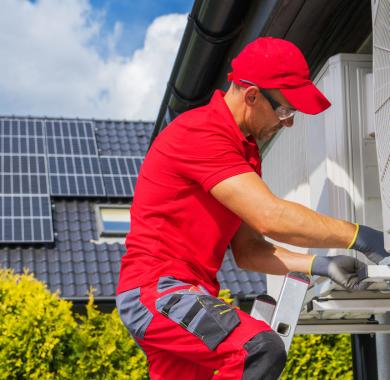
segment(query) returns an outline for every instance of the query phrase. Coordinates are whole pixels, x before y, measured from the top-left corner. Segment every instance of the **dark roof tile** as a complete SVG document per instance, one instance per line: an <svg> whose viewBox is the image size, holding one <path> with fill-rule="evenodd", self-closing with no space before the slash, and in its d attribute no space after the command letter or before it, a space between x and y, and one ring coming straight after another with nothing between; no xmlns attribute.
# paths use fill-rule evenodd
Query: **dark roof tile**
<svg viewBox="0 0 390 380"><path fill-rule="evenodd" d="M61 241L57 242L57 247L60 252L68 251L71 250L71 242L69 241Z"/></svg>
<svg viewBox="0 0 390 380"><path fill-rule="evenodd" d="M86 230L88 231L81 231L81 239L84 241L92 240L92 239L96 238L96 237L92 231L90 230Z"/></svg>
<svg viewBox="0 0 390 380"><path fill-rule="evenodd" d="M134 155L145 155L149 144L144 141L149 141L153 130L153 123L139 122L124 122L102 121L98 121L96 124L96 138L98 147L101 155L117 156Z"/></svg>
<svg viewBox="0 0 390 380"><path fill-rule="evenodd" d="M115 287L111 284L102 284L101 286L101 290L100 295L103 296L111 296L114 292L115 294Z"/></svg>
<svg viewBox="0 0 390 380"><path fill-rule="evenodd" d="M80 202L78 206L79 206L79 212L88 211L89 213L90 209L90 205L91 206L88 202L84 201L82 202Z"/></svg>
<svg viewBox="0 0 390 380"><path fill-rule="evenodd" d="M75 262L74 264L73 262L74 273L77 274L81 274L85 277L86 270L85 263L83 262Z"/></svg>
<svg viewBox="0 0 390 380"><path fill-rule="evenodd" d="M35 266L35 268L34 273L38 276L42 277L43 276L47 277L48 273L49 273L47 264L46 262L42 262L36 261Z"/></svg>
<svg viewBox="0 0 390 380"><path fill-rule="evenodd" d="M68 284L70 285L62 286L61 291L61 296L66 298L67 297L74 297L76 293L75 291L75 287L72 283ZM82 297L85 295L79 295Z"/></svg>
<svg viewBox="0 0 390 380"><path fill-rule="evenodd" d="M249 278L247 272L239 269L235 271L237 278L240 282L240 283L244 283L249 282Z"/></svg>
<svg viewBox="0 0 390 380"><path fill-rule="evenodd" d="M49 272L49 288L53 291L57 290L58 288L61 289L61 282L62 284L61 277L62 277L60 272L56 271L58 272Z"/></svg>
<svg viewBox="0 0 390 380"><path fill-rule="evenodd" d="M58 213L60 213L65 212L67 208L66 207L66 202L62 201L64 202L58 202L55 204L54 211Z"/></svg>
<svg viewBox="0 0 390 380"><path fill-rule="evenodd" d="M72 260L72 251L70 250L63 250L60 255L60 261L63 263L67 262L71 262ZM70 244L71 246L73 245L71 244Z"/></svg>
<svg viewBox="0 0 390 380"><path fill-rule="evenodd" d="M110 266L108 261L102 262L100 261L98 264L99 272L100 272L102 276L108 273L109 274L111 275L110 270Z"/></svg>
<svg viewBox="0 0 390 380"><path fill-rule="evenodd" d="M31 248L23 250L22 255L22 261L24 266L29 266L30 268L34 268L34 264L35 262L33 252L34 251Z"/></svg>
<svg viewBox="0 0 390 380"><path fill-rule="evenodd" d="M77 287L80 285L84 285L87 283L87 279L86 276L85 271L80 271L78 274L77 271L74 275L74 280Z"/></svg>
<svg viewBox="0 0 390 380"><path fill-rule="evenodd" d="M84 251L84 257L85 261L87 264L87 268L92 266L93 262L94 263L96 264L97 260L95 252L91 252L85 253Z"/></svg>
<svg viewBox="0 0 390 380"><path fill-rule="evenodd" d="M96 286L99 284L100 280L100 276L97 270L91 273L88 273L87 277L88 283L89 285Z"/></svg>
<svg viewBox="0 0 390 380"><path fill-rule="evenodd" d="M85 253L89 252L93 252L95 251L95 247L96 245L90 242L83 242L83 248Z"/></svg>
<svg viewBox="0 0 390 380"><path fill-rule="evenodd" d="M80 297L87 297L90 289L87 284L83 283L77 285L77 296Z"/></svg>
<svg viewBox="0 0 390 380"><path fill-rule="evenodd" d="M66 262L62 262L60 266L61 267L60 269L63 274L73 273L74 271L74 266L72 262L68 261Z"/></svg>

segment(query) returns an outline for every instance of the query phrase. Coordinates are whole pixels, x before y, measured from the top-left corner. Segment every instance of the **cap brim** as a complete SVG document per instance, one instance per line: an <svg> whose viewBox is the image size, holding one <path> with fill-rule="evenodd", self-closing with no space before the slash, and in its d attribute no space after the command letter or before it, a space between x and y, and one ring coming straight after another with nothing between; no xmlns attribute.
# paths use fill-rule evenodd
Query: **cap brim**
<svg viewBox="0 0 390 380"><path fill-rule="evenodd" d="M313 83L312 83L299 88L285 89L279 89L284 97L290 102L293 107L302 112L306 114L310 114L314 115L324 111L332 105L327 98L321 93Z"/></svg>

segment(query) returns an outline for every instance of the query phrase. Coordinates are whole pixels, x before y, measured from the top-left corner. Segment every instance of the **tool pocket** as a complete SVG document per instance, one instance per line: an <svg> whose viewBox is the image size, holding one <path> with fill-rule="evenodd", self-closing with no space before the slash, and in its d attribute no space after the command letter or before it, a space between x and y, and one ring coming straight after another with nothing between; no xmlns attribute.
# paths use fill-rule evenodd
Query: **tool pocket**
<svg viewBox="0 0 390 380"><path fill-rule="evenodd" d="M129 331L133 337L144 339L145 332L151 321L153 317L153 315L140 300L140 288L136 288L119 294L116 298L116 303L118 312L122 321Z"/></svg>
<svg viewBox="0 0 390 380"><path fill-rule="evenodd" d="M235 308L221 300L205 294L188 290L181 290L176 292L168 294L160 298L156 302L156 308L159 312L201 339L210 350L214 350L240 322L240 320Z"/></svg>

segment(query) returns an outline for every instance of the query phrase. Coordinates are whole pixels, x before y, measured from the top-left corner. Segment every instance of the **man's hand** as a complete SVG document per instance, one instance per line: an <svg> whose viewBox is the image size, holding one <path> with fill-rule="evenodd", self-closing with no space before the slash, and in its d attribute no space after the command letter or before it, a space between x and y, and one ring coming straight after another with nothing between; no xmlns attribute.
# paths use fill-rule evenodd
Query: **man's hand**
<svg viewBox="0 0 390 380"><path fill-rule="evenodd" d="M357 232L354 240L348 248L351 248L359 251L365 254L367 258L376 264L386 265L390 265L390 254L385 251L384 246L384 236L383 232L369 227L364 225L357 225Z"/></svg>
<svg viewBox="0 0 390 380"><path fill-rule="evenodd" d="M366 265L355 258L348 256L340 255L338 256L315 256L312 263L311 274L316 275L324 276L329 278L341 286L350 291L365 290L369 284L361 282L358 277L358 271Z"/></svg>

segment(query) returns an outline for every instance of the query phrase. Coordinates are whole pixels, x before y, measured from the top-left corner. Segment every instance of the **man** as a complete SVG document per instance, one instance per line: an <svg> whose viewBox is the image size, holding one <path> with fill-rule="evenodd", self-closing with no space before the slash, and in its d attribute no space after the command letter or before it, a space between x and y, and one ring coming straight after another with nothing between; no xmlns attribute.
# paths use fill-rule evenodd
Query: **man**
<svg viewBox="0 0 390 380"><path fill-rule="evenodd" d="M361 289L357 274L360 263L354 258L345 256L325 257L298 254L267 242L264 237L303 247L326 247L359 249L377 264L388 257L383 247L383 233L372 229L322 215L295 203L283 200L273 195L261 178L260 156L255 140L269 140L281 127L292 127L295 111L316 114L328 108L331 104L309 79L308 65L299 49L288 41L268 37L257 39L246 47L232 62L231 85L226 94L217 90L208 105L184 113L178 117L157 137L145 158L138 180L131 212L132 226L126 240L127 253L123 258L118 288L117 305L122 320L148 357L151 379L277 379L285 365L286 355L281 339L265 322L257 320L215 298L219 288L216 277L229 242L238 266L250 270L282 275L294 271L326 276L350 290Z"/></svg>

